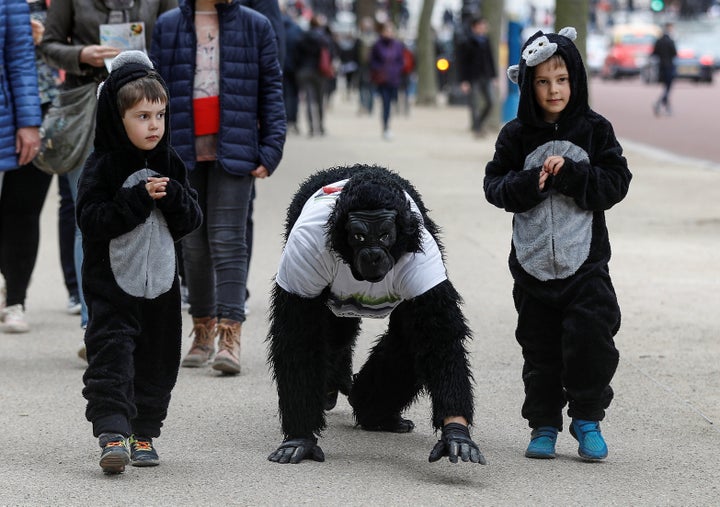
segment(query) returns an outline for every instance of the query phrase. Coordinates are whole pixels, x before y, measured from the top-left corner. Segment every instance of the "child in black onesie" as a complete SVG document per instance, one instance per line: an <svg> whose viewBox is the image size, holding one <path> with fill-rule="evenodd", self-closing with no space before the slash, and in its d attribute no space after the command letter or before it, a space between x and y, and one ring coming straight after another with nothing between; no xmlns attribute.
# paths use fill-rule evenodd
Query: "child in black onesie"
<svg viewBox="0 0 720 507"><path fill-rule="evenodd" d="M181 303L174 243L200 225L202 216L194 190L189 186L185 166L168 143L168 93L166 85L142 51L126 51L113 59L111 74L99 88L94 150L86 162L79 185L76 212L83 239L83 290L89 310L89 321L85 336L88 364L84 377L83 395L87 400L86 416L102 449L100 465L105 473L121 473L130 461L135 466L158 465L158 456L151 439L159 436L179 369L181 340Z"/></svg>
<svg viewBox="0 0 720 507"><path fill-rule="evenodd" d="M602 460L609 454L599 424L614 395L610 383L620 358L613 339L620 326L620 312L608 267L611 252L604 212L623 199L628 191L631 176L610 122L589 108L587 78L581 56L573 42L577 31L567 27L557 34L537 32L523 46L521 62L508 68L508 77L521 86L517 118L505 125L497 137L494 158L487 164L484 186L487 201L514 214L512 241L509 263L514 282L513 296L518 315L516 337L523 350L525 398L521 413L532 429L531 440L525 454L529 458L554 458L556 438L563 425L562 410L567 403L571 419L570 432L579 441L578 455L589 461Z"/></svg>

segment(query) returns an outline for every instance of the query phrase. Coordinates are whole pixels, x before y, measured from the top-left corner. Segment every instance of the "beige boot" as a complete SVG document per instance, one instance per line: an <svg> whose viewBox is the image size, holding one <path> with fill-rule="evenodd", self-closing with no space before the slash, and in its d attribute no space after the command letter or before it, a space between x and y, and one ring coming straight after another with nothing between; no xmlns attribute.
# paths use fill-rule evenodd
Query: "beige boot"
<svg viewBox="0 0 720 507"><path fill-rule="evenodd" d="M240 346L241 322L225 319L220 319L217 328L217 333L219 340L219 350L212 365L213 369L220 371L226 374L240 374Z"/></svg>
<svg viewBox="0 0 720 507"><path fill-rule="evenodd" d="M194 337L190 350L181 363L182 367L201 367L206 365L214 355L214 340L217 330L216 325L218 319L211 317L203 317L201 318L193 318L193 329L191 333Z"/></svg>

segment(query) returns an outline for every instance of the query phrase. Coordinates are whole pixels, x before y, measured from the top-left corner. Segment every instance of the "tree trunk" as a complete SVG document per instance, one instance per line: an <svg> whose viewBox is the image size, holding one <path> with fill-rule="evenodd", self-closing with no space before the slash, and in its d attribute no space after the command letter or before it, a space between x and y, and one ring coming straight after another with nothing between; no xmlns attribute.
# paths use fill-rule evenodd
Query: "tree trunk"
<svg viewBox="0 0 720 507"><path fill-rule="evenodd" d="M438 88L436 71L435 66L435 48L432 28L431 25L431 16L435 4L435 0L423 0L423 3L418 23L418 32L416 40L417 45L416 50L416 56L418 80L416 102L417 105L433 106L437 104L437 96Z"/></svg>
<svg viewBox="0 0 720 507"><path fill-rule="evenodd" d="M375 14L375 0L357 0L355 12L356 16L356 21L358 25L363 18L368 17L374 20Z"/></svg>
<svg viewBox="0 0 720 507"><path fill-rule="evenodd" d="M574 41L580 53L585 65L587 61L586 49L587 33L587 25L590 9L589 4L590 0L556 0L556 9L555 30L556 32L565 27L571 26L575 28L577 32L577 39ZM592 94L590 89L588 89L589 101L592 102Z"/></svg>
<svg viewBox="0 0 720 507"><path fill-rule="evenodd" d="M488 22L488 35L493 53L493 57L495 64L498 77L494 91L495 102L488 118L487 124L492 128L498 129L501 122L501 113L500 94L497 86L499 82L505 75L506 62L501 62L499 49L501 46L501 38L505 30L503 26L503 22L504 0L482 0L482 15Z"/></svg>
<svg viewBox="0 0 720 507"><path fill-rule="evenodd" d="M582 56L584 62L586 62L586 52L587 26L589 14L589 0L556 0L555 18L555 30L556 32L565 27L571 26L575 28L578 36L575 43Z"/></svg>

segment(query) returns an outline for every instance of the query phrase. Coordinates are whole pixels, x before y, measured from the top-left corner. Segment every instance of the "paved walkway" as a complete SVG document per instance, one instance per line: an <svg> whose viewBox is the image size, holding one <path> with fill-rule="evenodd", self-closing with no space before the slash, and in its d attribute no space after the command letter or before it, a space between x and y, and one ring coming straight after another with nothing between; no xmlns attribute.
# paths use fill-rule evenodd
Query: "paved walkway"
<svg viewBox="0 0 720 507"><path fill-rule="evenodd" d="M121 476L105 477L98 466L99 449L84 416L84 401L81 395L83 364L75 355L81 336L78 318L64 314L66 298L58 262L56 228L57 193L54 187L44 209L41 251L27 302L31 333L0 336L0 505L533 505L716 505L720 494L720 256L720 171L675 160L664 161L634 145L625 151L634 175L629 197L608 213L614 256L611 267L623 312L623 325L617 339L622 358L614 383L616 398L602 427L611 449L607 461L593 465L578 460L574 439L566 431L560 435L557 460L537 461L522 457L529 431L519 413L522 400L521 355L513 336L515 321L507 263L511 216L485 202L482 190L484 166L493 151L493 138L473 140L468 133L465 108L415 109L410 116L393 119L394 142L382 141L378 118L356 117L354 107L337 98L327 120L326 138L290 137L281 167L272 178L258 182L255 249L249 285L251 313L243 331L242 376L222 379L209 370L182 370L162 436L156 441L163 465L148 469L130 468ZM407 412L417 425L415 433L404 435L366 433L353 428L350 408L343 397L328 417L329 426L321 442L327 462L280 466L265 459L281 440L276 411L277 399L265 361L267 293L279 258L285 207L300 181L316 169L358 162L382 163L411 180L423 195L436 221L443 227L450 276L465 299L465 311L474 332L471 358L476 381L477 421L472 433L488 460L488 466L426 462L436 438L431 428L429 400L423 398ZM374 337L384 328L385 322L365 321L354 364L359 368Z"/></svg>

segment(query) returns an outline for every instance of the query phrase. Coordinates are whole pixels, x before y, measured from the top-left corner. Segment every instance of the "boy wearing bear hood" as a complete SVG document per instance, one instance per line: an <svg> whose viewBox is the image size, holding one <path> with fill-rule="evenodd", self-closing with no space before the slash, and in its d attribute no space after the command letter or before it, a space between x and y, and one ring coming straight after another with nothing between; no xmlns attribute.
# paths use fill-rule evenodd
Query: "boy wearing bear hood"
<svg viewBox="0 0 720 507"><path fill-rule="evenodd" d="M99 87L94 150L85 165L79 185L76 212L83 239L83 290L89 310L89 321L85 336L88 365L83 377L83 395L87 400L86 416L102 449L100 465L105 473L121 473L130 461L135 466L158 465L158 456L151 439L159 436L179 369L181 342L181 304L174 243L200 225L202 218L195 191L189 186L185 165L168 143L168 93L166 85L142 51L126 51L112 61L111 74Z"/></svg>
<svg viewBox="0 0 720 507"><path fill-rule="evenodd" d="M586 71L574 42L576 31L567 27L556 34L537 32L524 44L519 65L510 66L507 76L521 87L517 117L502 128L496 142L494 158L486 166L484 189L487 201L514 214L509 267L514 280L513 297L518 316L516 338L522 348L525 398L521 411L533 432L525 456L532 458L555 458L555 442L563 426L563 409L567 403L571 434L579 441L578 454L591 462L604 459L609 454L599 426L614 395L610 384L620 358L613 339L620 326L620 311L609 273L610 247L604 212L623 199L628 191L631 176L610 122L589 107Z"/></svg>

